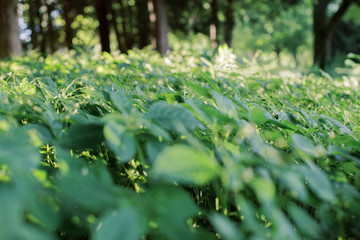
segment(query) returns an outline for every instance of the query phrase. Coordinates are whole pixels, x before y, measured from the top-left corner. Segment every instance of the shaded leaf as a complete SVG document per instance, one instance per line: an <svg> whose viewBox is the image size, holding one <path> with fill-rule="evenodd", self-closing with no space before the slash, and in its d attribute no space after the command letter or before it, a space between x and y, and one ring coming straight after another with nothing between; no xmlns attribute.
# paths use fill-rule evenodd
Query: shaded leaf
<svg viewBox="0 0 360 240"><path fill-rule="evenodd" d="M66 148L80 150L92 148L102 143L104 140L103 128L104 128L103 124L89 123L83 124L77 124L71 126L66 134L60 138L59 143L61 146Z"/></svg>
<svg viewBox="0 0 360 240"><path fill-rule="evenodd" d="M135 138L132 132L128 130L122 125L114 121L107 121L104 128L104 134L106 141L106 143L109 147L118 157L121 162L126 162L130 160L135 156L136 152L136 143Z"/></svg>

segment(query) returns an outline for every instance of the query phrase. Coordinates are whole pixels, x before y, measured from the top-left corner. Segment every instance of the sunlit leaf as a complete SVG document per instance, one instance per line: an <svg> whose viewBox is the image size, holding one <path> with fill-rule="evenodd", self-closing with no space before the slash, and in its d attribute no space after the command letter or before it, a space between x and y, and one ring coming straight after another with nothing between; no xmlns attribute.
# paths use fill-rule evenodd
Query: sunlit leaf
<svg viewBox="0 0 360 240"><path fill-rule="evenodd" d="M176 181L189 184L203 185L209 182L217 176L219 170L219 166L217 164L208 154L204 152L199 150L195 150L185 145L173 145L162 152L158 155L153 167L153 175L167 180L168 181Z"/></svg>

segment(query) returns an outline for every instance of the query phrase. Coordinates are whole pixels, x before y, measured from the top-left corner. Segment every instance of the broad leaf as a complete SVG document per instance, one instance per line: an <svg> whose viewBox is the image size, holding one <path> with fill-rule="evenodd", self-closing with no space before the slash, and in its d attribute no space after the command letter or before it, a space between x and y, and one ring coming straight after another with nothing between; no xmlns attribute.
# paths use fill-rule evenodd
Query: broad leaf
<svg viewBox="0 0 360 240"><path fill-rule="evenodd" d="M59 143L62 146L66 148L79 150L88 149L96 146L100 144L104 141L103 124L87 123L85 124L77 124L71 126L66 134L60 138Z"/></svg>
<svg viewBox="0 0 360 240"><path fill-rule="evenodd" d="M199 120L187 109L180 105L171 105L165 102L157 102L151 106L148 113L147 118L151 119L171 130L179 132L186 131L191 131L197 128L203 128L203 126Z"/></svg>
<svg viewBox="0 0 360 240"><path fill-rule="evenodd" d="M135 156L136 152L136 143L135 138L132 132L128 130L121 124L114 121L107 121L104 128L104 132L106 143L109 147L117 156L121 162L126 162L130 160Z"/></svg>
<svg viewBox="0 0 360 240"><path fill-rule="evenodd" d="M204 152L199 150L195 150L185 145L174 145L164 150L164 151L159 154L154 164L152 173L156 177L164 178L168 181L178 181L183 183L190 184L202 185L207 183L217 176L219 169L218 165L208 154Z"/></svg>
<svg viewBox="0 0 360 240"><path fill-rule="evenodd" d="M124 239L129 240L139 240L141 236L146 228L146 222L142 219L140 214L136 208L128 207L123 209L119 209L115 211L109 211L99 219L95 227L93 237L94 240L105 240L103 239L112 240Z"/></svg>

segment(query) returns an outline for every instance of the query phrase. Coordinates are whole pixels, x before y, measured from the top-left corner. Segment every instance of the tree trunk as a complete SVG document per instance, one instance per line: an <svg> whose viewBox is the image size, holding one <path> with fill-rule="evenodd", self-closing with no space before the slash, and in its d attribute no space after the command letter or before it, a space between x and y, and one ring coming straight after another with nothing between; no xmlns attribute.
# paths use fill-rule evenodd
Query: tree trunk
<svg viewBox="0 0 360 240"><path fill-rule="evenodd" d="M154 9L154 4L153 0L148 0L147 3L149 15L149 18L151 26L151 31L152 35L151 38L151 42L153 49L156 49L156 15Z"/></svg>
<svg viewBox="0 0 360 240"><path fill-rule="evenodd" d="M327 16L327 8L331 0L319 0L313 4L313 23L314 45L314 64L324 70L327 61L330 57L330 54L332 50L331 47L332 38L337 26L340 21L342 17L353 2L356 2L353 0L342 0L337 11L329 18Z"/></svg>
<svg viewBox="0 0 360 240"><path fill-rule="evenodd" d="M29 28L31 31L31 41L32 49L36 49L38 46L38 34L36 30L36 14L37 8L35 2L35 0L30 0L29 3Z"/></svg>
<svg viewBox="0 0 360 240"><path fill-rule="evenodd" d="M40 11L40 7L42 6L42 1L40 0L36 2L36 11L35 9L36 16L39 22L39 26L38 24L39 29L39 33L41 41L39 42L40 46L40 52L43 54L47 53L46 52L46 42L45 33L44 29L42 25L43 16Z"/></svg>
<svg viewBox="0 0 360 240"><path fill-rule="evenodd" d="M128 9L124 9L128 7L129 6L125 6L124 1L125 0L119 0L120 6L120 11L122 23L123 36L124 36L126 47L127 49L131 49L133 47L132 34L129 29L131 29L130 23L131 22L127 21L128 15L127 17L126 13Z"/></svg>
<svg viewBox="0 0 360 240"><path fill-rule="evenodd" d="M275 54L276 52L278 66L281 66L281 58L280 54L281 52L281 48L279 46L275 46Z"/></svg>
<svg viewBox="0 0 360 240"><path fill-rule="evenodd" d="M47 8L47 27L48 37L49 43L50 53L54 53L56 49L55 45L56 41L55 31L53 25L53 21L51 14L55 9L54 3L48 3L46 0Z"/></svg>
<svg viewBox="0 0 360 240"><path fill-rule="evenodd" d="M149 12L147 6L147 1L145 0L138 0L134 3L136 4L137 14L137 27L139 34L139 40L138 45L140 49L141 49L146 46L150 43L149 38L150 40L151 29L149 19Z"/></svg>
<svg viewBox="0 0 360 240"><path fill-rule="evenodd" d="M295 67L298 68L299 64L297 55L297 51L295 49L292 53L293 58L295 63Z"/></svg>
<svg viewBox="0 0 360 240"><path fill-rule="evenodd" d="M110 9L111 13L111 20L114 30L118 46L119 49L121 53L126 53L127 51L126 45L125 44L122 40L121 34L120 34L117 22L117 18L118 18L117 14L114 8L111 7Z"/></svg>
<svg viewBox="0 0 360 240"><path fill-rule="evenodd" d="M155 29L156 35L155 34L156 42L156 48L162 57L163 56L170 50L170 49L168 41L168 35L167 37L168 31L168 25L166 13L166 9L165 0L153 0L154 8L156 19L155 23L156 23Z"/></svg>
<svg viewBox="0 0 360 240"><path fill-rule="evenodd" d="M21 54L22 50L22 46L19 37L18 19L17 12L17 0L0 0L0 59L1 59L15 55Z"/></svg>
<svg viewBox="0 0 360 240"><path fill-rule="evenodd" d="M72 41L74 36L74 34L71 26L73 19L70 13L71 9L70 6L71 0L63 0L63 15L65 22L65 30L66 36L65 40L67 47L69 50L73 49Z"/></svg>
<svg viewBox="0 0 360 240"><path fill-rule="evenodd" d="M232 47L233 31L235 24L234 17L233 12L234 14L234 7L233 5L234 1L232 0L226 0L227 6L226 4L226 9L225 16L226 14L225 31L225 35L224 39L226 44L231 48Z"/></svg>
<svg viewBox="0 0 360 240"><path fill-rule="evenodd" d="M218 45L218 31L219 27L218 12L218 5L217 0L211 0L211 4L210 2L211 8L211 20L210 29L210 33L211 47L215 49Z"/></svg>
<svg viewBox="0 0 360 240"><path fill-rule="evenodd" d="M103 52L110 52L110 38L109 21L107 18L107 16L109 12L109 0L94 0L95 2L95 6L97 18L99 22L99 31L101 46Z"/></svg>

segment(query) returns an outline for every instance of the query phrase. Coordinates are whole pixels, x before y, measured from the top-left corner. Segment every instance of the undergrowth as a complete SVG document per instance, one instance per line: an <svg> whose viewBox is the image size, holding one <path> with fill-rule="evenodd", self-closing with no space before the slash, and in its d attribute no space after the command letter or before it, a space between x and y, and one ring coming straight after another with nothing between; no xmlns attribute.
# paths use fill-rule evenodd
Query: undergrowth
<svg viewBox="0 0 360 240"><path fill-rule="evenodd" d="M34 51L23 57L0 62L0 239L45 239L115 239L360 239L360 180L359 176L360 152L360 119L359 80L356 75L333 78L325 73L309 74L269 71L254 61L242 59L241 64L227 47L222 47L214 58L200 51L188 55L174 51L163 59L151 51L130 51L128 55L90 55L80 50L56 54L44 58ZM359 66L353 63L353 69Z"/></svg>

